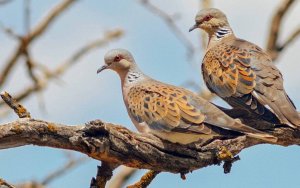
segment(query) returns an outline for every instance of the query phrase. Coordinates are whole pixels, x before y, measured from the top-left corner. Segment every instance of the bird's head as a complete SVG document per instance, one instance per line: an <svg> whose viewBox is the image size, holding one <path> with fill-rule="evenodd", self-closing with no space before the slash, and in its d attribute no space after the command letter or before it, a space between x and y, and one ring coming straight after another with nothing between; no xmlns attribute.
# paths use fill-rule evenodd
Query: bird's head
<svg viewBox="0 0 300 188"><path fill-rule="evenodd" d="M217 9L213 8L207 8L209 9L204 9L199 11L196 16L195 21L196 22L195 25L190 28L189 31L191 31L197 28L200 28L204 30L208 33L212 33L219 29L220 28L225 26L229 26L226 15L221 11Z"/></svg>
<svg viewBox="0 0 300 188"><path fill-rule="evenodd" d="M106 69L111 69L117 72L118 73L127 72L131 67L135 66L135 62L133 57L130 52L124 49L114 49L107 52L104 57L105 63L102 67L97 70L97 73L99 73Z"/></svg>

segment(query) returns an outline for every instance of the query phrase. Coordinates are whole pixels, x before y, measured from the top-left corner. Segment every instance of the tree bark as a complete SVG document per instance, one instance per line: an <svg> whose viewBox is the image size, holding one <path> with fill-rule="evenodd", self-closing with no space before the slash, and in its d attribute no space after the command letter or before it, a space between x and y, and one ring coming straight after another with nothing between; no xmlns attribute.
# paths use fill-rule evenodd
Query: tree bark
<svg viewBox="0 0 300 188"><path fill-rule="evenodd" d="M186 145L174 144L160 139L152 135L148 135L135 133L121 126L103 122L99 120L93 121L83 125L69 126L45 121L26 118L23 118L6 124L0 125L0 149L5 149L27 145L34 145L65 149L77 151L85 154L95 159L114 164L123 165L135 168L146 169L184 174L211 165L220 164L221 160L218 156L220 148L225 148L235 156L244 149L259 144L263 144L262 141L244 136L240 136L232 139L222 140L216 140L206 145L202 146L197 143ZM277 144L284 146L300 144L300 133L287 127L274 128L273 134L279 138Z"/></svg>

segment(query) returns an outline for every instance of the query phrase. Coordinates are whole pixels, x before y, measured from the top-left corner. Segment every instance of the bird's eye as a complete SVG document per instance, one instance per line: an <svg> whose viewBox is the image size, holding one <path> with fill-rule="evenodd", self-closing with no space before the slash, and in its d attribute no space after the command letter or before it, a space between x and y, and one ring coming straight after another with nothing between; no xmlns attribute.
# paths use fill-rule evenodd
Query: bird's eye
<svg viewBox="0 0 300 188"><path fill-rule="evenodd" d="M116 56L114 59L115 62L119 62L121 59L121 57L120 56Z"/></svg>
<svg viewBox="0 0 300 188"><path fill-rule="evenodd" d="M203 20L205 21L209 21L212 17L211 15L206 15L208 16L205 16Z"/></svg>

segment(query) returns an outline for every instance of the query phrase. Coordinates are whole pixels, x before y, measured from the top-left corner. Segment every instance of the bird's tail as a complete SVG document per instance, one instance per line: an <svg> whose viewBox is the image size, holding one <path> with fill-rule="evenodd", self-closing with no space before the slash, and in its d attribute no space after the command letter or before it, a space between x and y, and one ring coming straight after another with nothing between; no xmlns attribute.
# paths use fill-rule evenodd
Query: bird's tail
<svg viewBox="0 0 300 188"><path fill-rule="evenodd" d="M268 94L271 95L276 95L275 97L273 96L272 97L277 99L273 101L271 101L266 97L263 95L259 94L261 99L267 104L268 104L283 124L285 124L293 128L299 128L300 126L300 116L297 111L295 106L292 101L284 91L280 91L282 92L272 93Z"/></svg>
<svg viewBox="0 0 300 188"><path fill-rule="evenodd" d="M271 135L261 131L253 128L241 123L236 119L234 123L235 130L243 133L249 137L255 138L258 139L263 140L269 143L276 143L278 139L277 137Z"/></svg>
<svg viewBox="0 0 300 188"><path fill-rule="evenodd" d="M249 137L250 137L258 139L265 141L269 143L276 143L278 139L277 137L264 133L244 133Z"/></svg>
<svg viewBox="0 0 300 188"><path fill-rule="evenodd" d="M283 115L288 121L290 123L286 123L289 125L294 128L299 128L300 126L300 116L298 113L294 104L287 94L285 92L281 94L284 95L280 98L277 105L280 107L280 111Z"/></svg>

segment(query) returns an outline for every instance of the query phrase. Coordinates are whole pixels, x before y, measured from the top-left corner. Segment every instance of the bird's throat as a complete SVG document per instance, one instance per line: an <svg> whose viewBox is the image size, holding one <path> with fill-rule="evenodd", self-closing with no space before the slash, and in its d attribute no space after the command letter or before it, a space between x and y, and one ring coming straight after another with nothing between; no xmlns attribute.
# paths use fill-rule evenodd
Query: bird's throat
<svg viewBox="0 0 300 188"><path fill-rule="evenodd" d="M234 36L233 32L230 27L223 27L216 29L214 32L210 33L209 34L209 40L207 50L211 48L220 42L224 39L225 39L231 36Z"/></svg>

